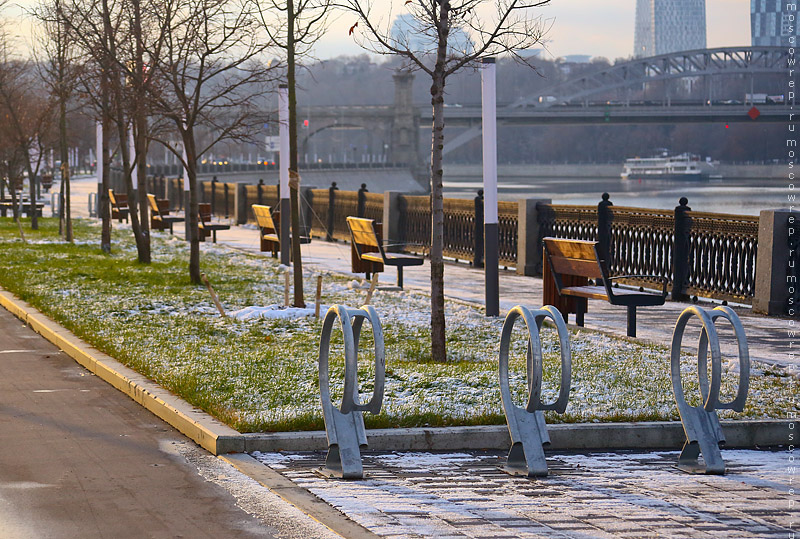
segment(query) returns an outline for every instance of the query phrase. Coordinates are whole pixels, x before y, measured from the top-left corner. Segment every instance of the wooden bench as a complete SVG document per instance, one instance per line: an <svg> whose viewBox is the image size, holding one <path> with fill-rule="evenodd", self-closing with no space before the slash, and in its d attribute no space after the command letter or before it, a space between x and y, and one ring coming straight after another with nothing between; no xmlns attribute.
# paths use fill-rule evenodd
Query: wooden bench
<svg viewBox="0 0 800 539"><path fill-rule="evenodd" d="M370 219L348 216L346 220L350 231L352 243L360 260L364 262L369 262L371 271L376 272L382 271L384 265L397 267L398 276L397 285L401 290L403 287L403 268L407 266L416 266L424 264L424 258L414 255L391 252L386 252L375 230L374 221Z"/></svg>
<svg viewBox="0 0 800 539"><path fill-rule="evenodd" d="M185 221L183 217L173 216L169 216L169 200L163 199L158 199L152 194L147 194L150 209L151 221L151 230L168 230L173 234L173 223Z"/></svg>
<svg viewBox="0 0 800 539"><path fill-rule="evenodd" d="M8 210L13 212L14 206L14 202L10 199L0 199L0 216L6 217ZM21 214L30 217L31 215L31 205L29 199L18 200L17 201L17 205ZM42 217L42 213L44 205L43 202L35 202L35 209L38 217Z"/></svg>
<svg viewBox="0 0 800 539"><path fill-rule="evenodd" d="M280 238L277 229L273 220L270 206L256 204L251 206L260 231L260 251L263 252L271 251L273 257L277 257L277 254L280 249Z"/></svg>
<svg viewBox="0 0 800 539"><path fill-rule="evenodd" d="M273 211L270 206L256 204L251 206L258 225L260 229L261 246L260 248L261 252L271 251L275 258L280 248L280 213L277 209ZM300 235L300 244L306 244L311 242L310 229L307 236ZM291 242L291 233L288 238Z"/></svg>
<svg viewBox="0 0 800 539"><path fill-rule="evenodd" d="M114 189L109 189L108 193L111 210L111 219L117 219L121 223L123 220L128 221L129 211L128 199L126 194L115 194Z"/></svg>
<svg viewBox="0 0 800 539"><path fill-rule="evenodd" d="M666 299L668 279L664 277L636 275L609 276L605 261L601 260L597 247L599 243L590 241L544 238L544 251L559 295L575 298L577 303L576 319L578 326L583 326L589 299L605 300L613 305L627 306L627 336L636 337L636 308L646 306L659 306L664 304ZM644 278L662 280L663 289L661 294L614 288L610 285L615 280L625 278ZM564 282L567 275L586 279L583 284L576 285L574 280L567 286ZM602 279L602 285L590 285L587 279Z"/></svg>
<svg viewBox="0 0 800 539"><path fill-rule="evenodd" d="M199 239L202 243L210 234L212 237L212 242L216 244L216 232L222 230L230 230L230 225L211 222L212 215L210 203L198 203L198 219Z"/></svg>

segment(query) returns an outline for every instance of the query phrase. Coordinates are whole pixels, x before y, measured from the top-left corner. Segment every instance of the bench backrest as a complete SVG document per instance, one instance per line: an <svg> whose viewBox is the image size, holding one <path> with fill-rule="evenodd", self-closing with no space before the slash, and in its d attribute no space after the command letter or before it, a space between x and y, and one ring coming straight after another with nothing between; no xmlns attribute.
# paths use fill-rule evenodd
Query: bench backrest
<svg viewBox="0 0 800 539"><path fill-rule="evenodd" d="M162 216L162 211L159 206L156 198L154 194L149 194L148 192L147 196L149 204L151 211L152 217L158 219Z"/></svg>
<svg viewBox="0 0 800 539"><path fill-rule="evenodd" d="M258 225L261 229L266 229L267 232L272 233L276 232L275 224L272 218L270 206L255 204L251 206Z"/></svg>
<svg viewBox="0 0 800 539"><path fill-rule="evenodd" d="M198 212L199 224L208 223L211 221L212 212L211 214L211 203L198 203Z"/></svg>
<svg viewBox="0 0 800 539"><path fill-rule="evenodd" d="M559 275L571 275L595 279L606 279L607 275L599 259L597 248L597 242L590 241L549 238L544 238L544 248L559 287L561 287Z"/></svg>
<svg viewBox="0 0 800 539"><path fill-rule="evenodd" d="M380 247L377 236L375 232L372 219L363 218L348 216L346 219L351 233L353 242L358 245L374 247Z"/></svg>
<svg viewBox="0 0 800 539"><path fill-rule="evenodd" d="M114 189L108 189L109 200L112 206L118 209L128 209L128 204L127 195L123 194L115 194Z"/></svg>

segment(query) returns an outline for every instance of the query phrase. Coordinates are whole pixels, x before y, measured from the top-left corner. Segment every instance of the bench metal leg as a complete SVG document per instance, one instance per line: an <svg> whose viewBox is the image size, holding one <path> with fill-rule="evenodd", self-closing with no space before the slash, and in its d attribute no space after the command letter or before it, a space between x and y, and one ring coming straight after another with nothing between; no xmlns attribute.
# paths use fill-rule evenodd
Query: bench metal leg
<svg viewBox="0 0 800 539"><path fill-rule="evenodd" d="M401 266L397 266L398 274L397 285L402 291L403 287L403 267Z"/></svg>
<svg viewBox="0 0 800 539"><path fill-rule="evenodd" d="M213 230L212 233L212 243L217 243L216 232L216 230Z"/></svg>
<svg viewBox="0 0 800 539"><path fill-rule="evenodd" d="M632 305L627 307L627 335L630 337L636 337L636 305Z"/></svg>
<svg viewBox="0 0 800 539"><path fill-rule="evenodd" d="M586 313L588 305L587 306L588 300L581 298L576 301L577 305L576 306L576 324L581 327L585 326L584 325L584 314Z"/></svg>

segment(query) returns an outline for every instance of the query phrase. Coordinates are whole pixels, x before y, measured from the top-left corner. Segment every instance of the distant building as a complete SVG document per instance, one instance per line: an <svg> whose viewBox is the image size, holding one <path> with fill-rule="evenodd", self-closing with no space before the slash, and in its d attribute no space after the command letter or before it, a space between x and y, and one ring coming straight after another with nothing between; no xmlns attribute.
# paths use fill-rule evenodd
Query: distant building
<svg viewBox="0 0 800 539"><path fill-rule="evenodd" d="M682 51L706 48L706 25L705 0L637 0L634 45L634 57L646 57Z"/></svg>
<svg viewBox="0 0 800 539"><path fill-rule="evenodd" d="M783 0L751 0L751 46L790 46L790 36L796 37L800 34L796 19L799 13L796 9L790 10L786 7L796 6L795 2L787 2Z"/></svg>
<svg viewBox="0 0 800 539"><path fill-rule="evenodd" d="M436 46L436 39L432 29L423 32L419 32L419 22L410 14L397 15L393 23L391 33L391 37L413 52L435 52ZM474 44L467 34L461 28L451 28L448 40L448 49L452 52L471 53L474 48Z"/></svg>

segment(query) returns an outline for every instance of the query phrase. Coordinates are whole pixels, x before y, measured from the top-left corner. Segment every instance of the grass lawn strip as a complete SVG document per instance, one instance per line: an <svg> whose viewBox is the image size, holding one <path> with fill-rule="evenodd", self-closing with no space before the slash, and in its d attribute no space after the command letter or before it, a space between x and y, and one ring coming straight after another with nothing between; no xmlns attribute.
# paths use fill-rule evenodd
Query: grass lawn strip
<svg viewBox="0 0 800 539"><path fill-rule="evenodd" d="M91 221L75 221L76 243L69 246L58 239L56 220L41 219L39 232L25 230L30 245L20 243L13 220L0 218L0 285L37 307L86 341L241 432L315 430L323 428L317 377L318 346L321 321L305 316L254 317L262 307L283 304L284 268L271 258L246 254L220 245L202 244L201 263L227 312L239 311L242 318L220 318L205 287L188 283L188 246L176 238L156 233L152 238L153 264L139 265L129 228L116 226L111 256L99 251L99 225ZM386 342L387 378L383 412L377 416L364 414L368 428L492 424L504 424L497 378L497 352L502 319L486 318L478 308L454 300L446 303L449 361L437 362L430 360L430 296L416 292L376 291L372 302L381 317ZM548 422L678 420L669 377L669 352L665 347L638 343L577 329L571 335L573 358L572 392L566 415L548 414ZM748 403L743 415L721 412L720 417L777 418L798 407L790 401L789 377L779 369L755 364ZM358 307L367 293L351 278L329 273L324 278L323 303ZM560 373L559 345L553 329L543 329L545 398L555 399ZM517 322L510 366L512 386L519 404L525 400L525 343L523 326ZM360 390L367 398L372 389L372 333L364 329L360 355ZM342 398L343 358L340 334L335 333L331 359L333 395ZM723 396L733 395L738 377L729 361L723 379ZM699 393L691 359L684 362L687 396ZM304 274L307 301L312 298L317 274Z"/></svg>

